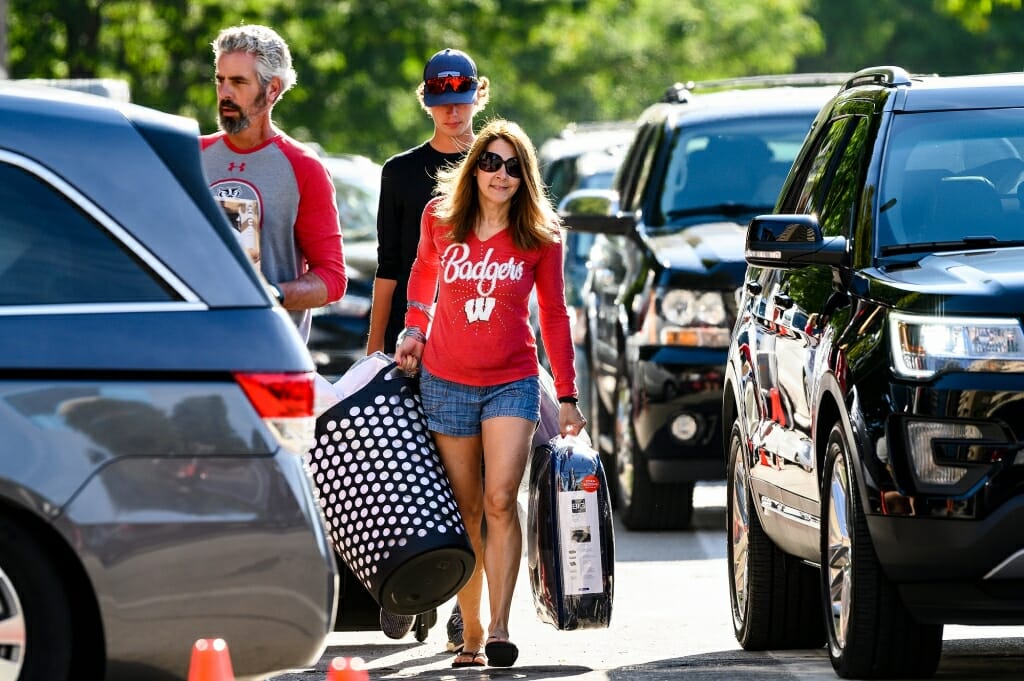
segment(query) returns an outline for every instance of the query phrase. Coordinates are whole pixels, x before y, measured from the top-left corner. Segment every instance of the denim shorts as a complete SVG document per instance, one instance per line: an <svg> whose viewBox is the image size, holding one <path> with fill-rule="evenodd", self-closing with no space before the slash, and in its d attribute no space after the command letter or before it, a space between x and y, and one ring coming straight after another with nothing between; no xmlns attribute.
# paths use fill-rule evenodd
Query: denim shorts
<svg viewBox="0 0 1024 681"><path fill-rule="evenodd" d="M421 398L429 430L448 436L467 437L481 434L481 421L491 418L505 416L519 417L537 423L540 417L540 392L539 377L533 376L500 385L478 387L447 381L431 374L421 365L420 380Z"/></svg>

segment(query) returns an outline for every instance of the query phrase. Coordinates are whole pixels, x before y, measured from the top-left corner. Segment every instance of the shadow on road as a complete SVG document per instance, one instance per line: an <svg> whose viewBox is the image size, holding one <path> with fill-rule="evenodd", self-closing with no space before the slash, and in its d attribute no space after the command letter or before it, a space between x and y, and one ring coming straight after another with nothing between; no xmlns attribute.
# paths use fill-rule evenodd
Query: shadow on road
<svg viewBox="0 0 1024 681"><path fill-rule="evenodd" d="M734 681L739 678L763 681L823 680L835 678L824 649L780 651L771 653L733 650L672 658L600 671L583 665L532 665L507 668L480 668L453 670L446 665L451 655L440 650L435 654L426 653L418 643L390 648L394 652L420 647L422 654L413 659L405 658L391 664L375 665L370 672L370 680L416 679L422 681L450 681L454 678L475 679L511 679L526 681L577 678L588 681L603 679L614 681L668 681L683 677L690 681ZM942 661L933 681L1007 681L1020 679L1024 663L1024 638L981 638L945 641ZM306 673L326 673L326 663L335 655L360 656L370 661L381 652L378 645L367 645L364 650L359 646L329 648L317 668ZM310 678L305 675L274 677L281 681Z"/></svg>
<svg viewBox="0 0 1024 681"><path fill-rule="evenodd" d="M834 676L825 649L815 650L796 650L768 653L737 650L704 654L663 660L609 670L607 678L615 681L673 679L685 674L687 681L731 681L740 678L762 681L784 681L838 678ZM1024 638L981 638L944 641L942 661L932 681L954 680L959 681L1005 681L1020 679L1024 663Z"/></svg>

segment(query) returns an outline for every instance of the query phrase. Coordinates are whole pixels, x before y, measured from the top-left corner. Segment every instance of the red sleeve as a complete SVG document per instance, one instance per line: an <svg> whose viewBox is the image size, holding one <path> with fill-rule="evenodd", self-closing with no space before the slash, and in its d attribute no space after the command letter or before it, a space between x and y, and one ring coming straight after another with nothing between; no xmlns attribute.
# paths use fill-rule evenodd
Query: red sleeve
<svg viewBox="0 0 1024 681"><path fill-rule="evenodd" d="M300 196L295 228L296 242L307 263L307 271L313 272L325 283L328 293L328 302L339 300L345 293L347 286L342 240L334 186L327 169L314 155L295 153L291 159L298 183Z"/></svg>
<svg viewBox="0 0 1024 681"><path fill-rule="evenodd" d="M199 136L201 150L205 150L226 135L223 131L218 131L218 132Z"/></svg>
<svg viewBox="0 0 1024 681"><path fill-rule="evenodd" d="M552 369L557 397L578 396L575 383L574 348L571 337L570 320L565 301L563 262L563 244L561 239L556 243L546 246L537 265L535 286L537 294L538 310L541 332L544 345Z"/></svg>
<svg viewBox="0 0 1024 681"><path fill-rule="evenodd" d="M436 198L427 203L421 217L421 228L416 257L412 266L407 291L407 298L410 303L415 302L421 303L428 308L433 305L436 297L440 258L435 239L436 219L432 211L440 198ZM426 312L417 307L409 306L405 316L405 327L416 326L424 330L428 328L430 319Z"/></svg>

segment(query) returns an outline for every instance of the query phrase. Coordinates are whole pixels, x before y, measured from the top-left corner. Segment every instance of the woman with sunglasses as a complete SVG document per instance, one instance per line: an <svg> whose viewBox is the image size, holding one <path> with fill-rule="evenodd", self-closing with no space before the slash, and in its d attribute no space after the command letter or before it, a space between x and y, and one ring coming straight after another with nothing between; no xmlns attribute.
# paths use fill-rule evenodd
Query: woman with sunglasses
<svg viewBox="0 0 1024 681"><path fill-rule="evenodd" d="M559 433L576 435L587 423L577 407L573 347L563 285L563 257L559 221L542 186L534 145L518 125L498 118L481 129L462 164L439 175L437 195L424 209L419 244L408 287L408 307L395 358L401 369L419 373L422 404L477 558L475 572L458 595L464 626L464 647L452 666L512 666L519 652L509 638L509 614L523 544L516 500L540 414L540 392L536 340L529 322L528 300L536 289L542 338L551 363L559 402ZM486 573L490 621L485 635L480 615L483 578Z"/></svg>

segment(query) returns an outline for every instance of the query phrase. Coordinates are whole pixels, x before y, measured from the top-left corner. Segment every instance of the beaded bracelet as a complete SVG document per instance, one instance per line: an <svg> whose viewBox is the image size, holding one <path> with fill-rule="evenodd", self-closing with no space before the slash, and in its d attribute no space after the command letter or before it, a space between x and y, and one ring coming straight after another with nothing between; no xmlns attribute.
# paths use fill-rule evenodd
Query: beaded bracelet
<svg viewBox="0 0 1024 681"><path fill-rule="evenodd" d="M433 316L433 312L432 307L421 302L417 301L409 301L406 308L416 309L422 312L427 316L428 320L432 320Z"/></svg>
<svg viewBox="0 0 1024 681"><path fill-rule="evenodd" d="M397 342L399 346L407 336L421 343L425 344L427 339L425 334L420 327L413 326L411 327L407 327L398 335Z"/></svg>

